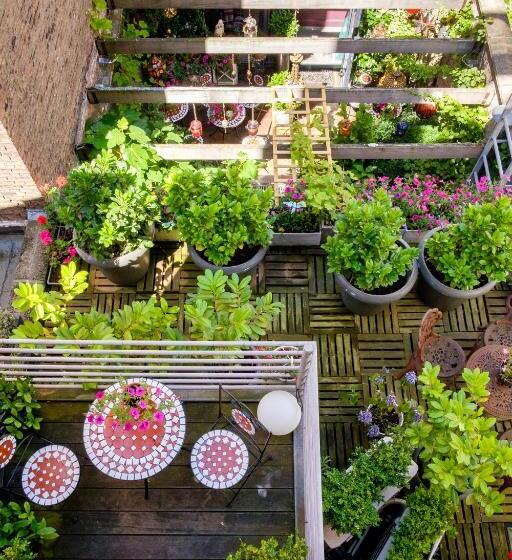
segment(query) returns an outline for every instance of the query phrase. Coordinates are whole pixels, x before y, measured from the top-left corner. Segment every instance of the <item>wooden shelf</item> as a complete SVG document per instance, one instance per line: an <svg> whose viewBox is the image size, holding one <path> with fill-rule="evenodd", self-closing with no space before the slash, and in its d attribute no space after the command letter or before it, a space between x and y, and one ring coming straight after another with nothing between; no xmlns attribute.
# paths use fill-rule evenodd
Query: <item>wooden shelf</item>
<svg viewBox="0 0 512 560"><path fill-rule="evenodd" d="M418 8L418 0L291 0L224 0L220 3L216 0L108 0L109 8L154 9L159 9L172 7L182 9L202 8L207 9L229 8L238 9L362 9L395 9ZM461 9L465 0L421 0L420 4L422 9L440 8Z"/></svg>
<svg viewBox="0 0 512 560"><path fill-rule="evenodd" d="M462 39L369 39L325 37L227 37L222 38L210 37L206 38L173 38L107 39L95 41L100 55L109 56L116 54L168 54L175 53L204 54L289 54L293 53L316 54L349 53L432 53L465 54L471 52L477 45L474 40Z"/></svg>
<svg viewBox="0 0 512 560"><path fill-rule="evenodd" d="M478 143L447 143L445 144L377 144L373 145L355 144L341 144L331 145L332 158L336 160L349 159L441 159L464 158L476 158L481 154L482 144ZM260 146L244 146L240 144L155 144L153 146L161 157L166 160L186 161L191 160L217 161L237 159L241 152L246 153L249 159L262 160L270 160L272 156L272 145Z"/></svg>
<svg viewBox="0 0 512 560"><path fill-rule="evenodd" d="M272 89L267 87L230 86L196 87L173 87L165 88L159 87L141 86L139 87L97 87L89 88L87 94L90 103L246 103L272 103ZM488 105L494 93L488 88L342 88L332 87L326 89L327 103L379 103L383 102L396 103L417 103L426 98L449 96L464 104L473 105ZM295 95L300 96L304 89L298 85L293 88Z"/></svg>

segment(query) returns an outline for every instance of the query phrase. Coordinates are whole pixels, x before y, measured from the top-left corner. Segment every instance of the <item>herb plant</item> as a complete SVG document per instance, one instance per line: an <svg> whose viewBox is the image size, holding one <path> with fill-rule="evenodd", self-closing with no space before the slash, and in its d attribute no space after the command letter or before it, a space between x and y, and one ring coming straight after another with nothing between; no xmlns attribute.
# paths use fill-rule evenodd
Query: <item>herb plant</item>
<svg viewBox="0 0 512 560"><path fill-rule="evenodd" d="M272 234L268 216L272 204L273 194L271 189L260 189L253 186L258 174L258 167L256 163L243 158L219 167L207 167L196 169L188 163L180 164L170 171L164 186L167 191L167 205L175 212L178 230L186 242L191 244L199 251L203 251L209 261L220 266L228 264L239 248L250 247L268 246Z"/></svg>
<svg viewBox="0 0 512 560"><path fill-rule="evenodd" d="M431 550L435 542L443 533L448 532L454 537L454 516L458 508L458 503L450 492L434 487L427 489L420 486L407 498L408 509L404 518L396 530L392 533L393 543L387 560L424 560Z"/></svg>
<svg viewBox="0 0 512 560"><path fill-rule="evenodd" d="M0 418L2 425L8 433L12 435L20 441L23 437L23 433L27 430L39 430L41 419L38 415L38 411L40 407L35 395L35 390L29 378L17 378L11 381L0 375Z"/></svg>
<svg viewBox="0 0 512 560"><path fill-rule="evenodd" d="M16 536L10 543L7 547L0 551L0 560L36 560L37 556L31 549L30 541L24 540Z"/></svg>
<svg viewBox="0 0 512 560"><path fill-rule="evenodd" d="M304 539L298 536L289 535L283 545L280 545L276 539L272 537L268 539L261 540L259 546L249 544L242 542L239 548L235 553L229 554L226 560L305 560L308 552L308 548Z"/></svg>
<svg viewBox="0 0 512 560"><path fill-rule="evenodd" d="M381 492L388 486L394 486L403 487L407 482L407 473L411 460L412 448L399 432L395 432L392 441L387 442L383 441L375 442L367 452L360 448L355 451L351 460L351 469L343 471L324 463L322 488L324 517L334 530L340 533L350 533L356 536L361 535L368 527L377 526L380 522L380 518L375 506L381 499Z"/></svg>
<svg viewBox="0 0 512 560"><path fill-rule="evenodd" d="M0 550L12 544L15 538L20 539L24 541L40 543L47 540L52 540L58 537L56 530L52 527L47 526L45 518L38 519L32 510L29 502L24 502L21 504L14 502L5 503L0 501Z"/></svg>
<svg viewBox="0 0 512 560"><path fill-rule="evenodd" d="M508 196L503 196L493 201L478 205L469 205L464 210L460 222L435 233L426 243L426 259L441 276L445 283L451 287L462 290L470 290L489 281L505 281L512 269L512 199Z"/></svg>
<svg viewBox="0 0 512 560"><path fill-rule="evenodd" d="M229 277L219 270L214 273L210 270L206 270L204 274L198 277L198 288L197 292L189 296L185 305L185 317L189 323L189 333L191 338L195 340L257 340L266 334L270 327L273 319L277 317L283 307L281 303L272 301L272 293L268 293L261 297L257 297L253 304L251 300L250 275L240 279L236 273Z"/></svg>
<svg viewBox="0 0 512 560"><path fill-rule="evenodd" d="M420 422L412 425L406 429L406 435L413 446L421 448L420 456L425 465L425 477L430 480L431 486L450 491L455 496L469 491L466 501L468 505L477 504L481 506L487 517L501 511L504 497L491 485L503 476L512 476L512 448L508 441L498 440L498 435L494 427L497 419L484 415L484 410L480 405L487 400L489 393L487 386L489 382L489 374L478 369L472 370L466 369L461 373L466 385L458 391L450 390L438 378L440 368L427 362L418 378L422 395L426 403L426 414Z"/></svg>
<svg viewBox="0 0 512 560"><path fill-rule="evenodd" d="M150 248L152 243L149 227L160 218L160 209L156 196L146 183L138 183L136 176L126 170L120 169L115 161L98 159L90 163L84 163L70 172L67 184L61 189L52 189L48 196L49 211L55 216L59 224L74 230L77 245L98 259L108 259L117 257L141 247Z"/></svg>
<svg viewBox="0 0 512 560"><path fill-rule="evenodd" d="M380 189L375 192L374 199L367 202L356 200L349 200L342 214L337 217L334 236L329 237L323 247L327 253L328 271L342 274L354 285L361 290L370 291L393 285L410 270L418 253L417 248L403 248L396 243L401 237L401 230L406 222L401 211L393 206L390 198L384 190Z"/></svg>

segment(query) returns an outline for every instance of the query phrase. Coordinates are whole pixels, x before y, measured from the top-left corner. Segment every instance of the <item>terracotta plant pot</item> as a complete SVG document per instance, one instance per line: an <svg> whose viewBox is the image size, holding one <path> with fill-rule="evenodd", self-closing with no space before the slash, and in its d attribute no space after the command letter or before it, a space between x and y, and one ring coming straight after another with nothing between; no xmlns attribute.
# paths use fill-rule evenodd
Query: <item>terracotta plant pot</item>
<svg viewBox="0 0 512 560"><path fill-rule="evenodd" d="M439 227L428 232L423 238L419 246L420 250L419 263L420 277L418 285L418 291L421 298L428 306L432 308L436 307L442 311L453 309L459 306L468 300L484 295L494 288L496 282L489 282L477 288L470 290L461 290L448 286L435 277L427 265L427 261L425 253L425 247L428 240L438 231L443 228Z"/></svg>

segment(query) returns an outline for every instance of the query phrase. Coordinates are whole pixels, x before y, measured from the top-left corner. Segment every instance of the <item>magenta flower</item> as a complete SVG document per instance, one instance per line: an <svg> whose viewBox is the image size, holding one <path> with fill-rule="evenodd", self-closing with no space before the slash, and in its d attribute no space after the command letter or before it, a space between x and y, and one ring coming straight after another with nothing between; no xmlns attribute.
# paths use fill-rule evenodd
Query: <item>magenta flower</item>
<svg viewBox="0 0 512 560"><path fill-rule="evenodd" d="M131 422L127 421L126 423L125 421L123 428L125 431L129 431L132 430L133 426Z"/></svg>
<svg viewBox="0 0 512 560"><path fill-rule="evenodd" d="M90 413L86 416L86 418L87 422L92 423L94 422L94 414Z"/></svg>
<svg viewBox="0 0 512 560"><path fill-rule="evenodd" d="M138 428L143 431L147 430L149 427L149 421L147 420L143 420L138 424Z"/></svg>
<svg viewBox="0 0 512 560"><path fill-rule="evenodd" d="M119 421L115 420L113 420L111 424L112 429L116 430L117 429L118 429L120 425Z"/></svg>
<svg viewBox="0 0 512 560"><path fill-rule="evenodd" d="M156 411L153 416L154 420L158 422L163 422L165 417L163 412L159 411Z"/></svg>
<svg viewBox="0 0 512 560"><path fill-rule="evenodd" d="M145 394L145 388L141 386L137 386L135 390L135 396L138 397L143 397Z"/></svg>
<svg viewBox="0 0 512 560"><path fill-rule="evenodd" d="M73 246L69 246L67 250L68 254L70 257L74 257L78 255L76 248Z"/></svg>
<svg viewBox="0 0 512 560"><path fill-rule="evenodd" d="M162 389L159 387L158 386L155 390L155 394L158 398L159 397L162 395Z"/></svg>
<svg viewBox="0 0 512 560"><path fill-rule="evenodd" d="M130 411L130 415L136 420L138 420L140 417L140 413L138 409L136 408L131 408Z"/></svg>
<svg viewBox="0 0 512 560"><path fill-rule="evenodd" d="M131 385L127 388L127 392L132 396L135 397L136 395L136 387L135 387L132 385Z"/></svg>
<svg viewBox="0 0 512 560"><path fill-rule="evenodd" d="M53 238L49 230L44 230L39 233L40 242L41 241L43 245L48 246L53 243Z"/></svg>
<svg viewBox="0 0 512 560"><path fill-rule="evenodd" d="M62 264L67 265L65 264L69 264L72 260L72 257L68 255L69 256L67 256L62 260Z"/></svg>
<svg viewBox="0 0 512 560"><path fill-rule="evenodd" d="M103 424L105 419L103 415L99 414L99 415L95 417L94 422L97 425L101 425Z"/></svg>
<svg viewBox="0 0 512 560"><path fill-rule="evenodd" d="M105 395L105 392L101 390L99 391L97 391L95 396L97 400L98 399L103 399Z"/></svg>
<svg viewBox="0 0 512 560"><path fill-rule="evenodd" d="M140 409L147 409L148 405L144 400L140 400L138 404Z"/></svg>

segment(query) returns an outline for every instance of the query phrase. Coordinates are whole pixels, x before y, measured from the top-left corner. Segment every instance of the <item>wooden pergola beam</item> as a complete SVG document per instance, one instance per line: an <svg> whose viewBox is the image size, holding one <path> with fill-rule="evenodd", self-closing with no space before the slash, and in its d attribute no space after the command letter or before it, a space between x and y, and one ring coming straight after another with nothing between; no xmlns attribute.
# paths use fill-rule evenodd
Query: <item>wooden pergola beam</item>
<svg viewBox="0 0 512 560"><path fill-rule="evenodd" d="M232 87L228 86L196 87L182 87L178 86L166 88L158 87L143 86L139 87L97 87L89 88L87 92L89 102L93 104L98 103L206 103L271 103L273 99L272 94L272 89L268 87ZM326 89L327 103L380 103L384 102L405 103L416 103L427 98L449 96L464 104L473 105L487 105L493 93L487 88L342 88L332 87ZM293 87L294 96L299 97L304 89L300 87ZM314 86L310 86L310 91L314 96L315 92Z"/></svg>
<svg viewBox="0 0 512 560"><path fill-rule="evenodd" d="M333 159L339 160L350 159L360 159L364 160L377 159L424 159L478 158L482 149L482 143L446 143L444 144L376 144L372 145L360 144L340 144L331 146ZM245 153L249 159L260 160L270 160L272 156L272 146L244 146L240 144L155 144L153 146L161 157L166 160L185 161L191 160L220 161L237 159L241 153Z"/></svg>
<svg viewBox="0 0 512 560"><path fill-rule="evenodd" d="M293 0L223 0L222 8L245 9L368 9L393 9L418 8L418 0ZM219 9L219 2L215 0L108 0L109 7L114 8L149 9L159 9L172 7L180 9L194 8ZM464 0L421 0L421 9L442 8L459 9L464 5Z"/></svg>
<svg viewBox="0 0 512 560"><path fill-rule="evenodd" d="M197 54L288 54L295 53L314 54L351 53L431 53L464 54L471 52L477 45L475 41L466 39L375 39L320 37L210 37L206 38L176 38L104 39L95 41L100 55L109 56L116 54L172 54L176 53Z"/></svg>

